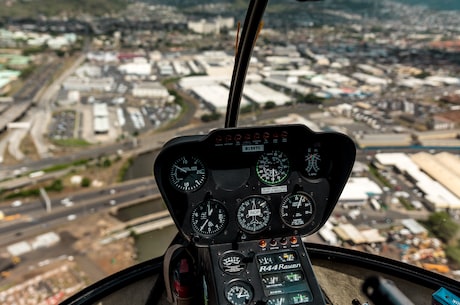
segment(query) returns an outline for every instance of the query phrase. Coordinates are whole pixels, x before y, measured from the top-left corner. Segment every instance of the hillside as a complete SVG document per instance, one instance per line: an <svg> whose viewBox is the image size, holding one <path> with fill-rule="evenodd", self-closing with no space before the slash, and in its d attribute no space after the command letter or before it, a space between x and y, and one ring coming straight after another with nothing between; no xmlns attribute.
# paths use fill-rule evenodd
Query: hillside
<svg viewBox="0 0 460 305"><path fill-rule="evenodd" d="M40 16L44 16L48 17L55 16L63 16L71 18L83 14L90 14L94 16L99 16L116 13L126 8L129 0L66 0L62 1L50 0L10 1L8 0L0 0L0 17L7 18L25 18L29 17L34 18Z"/></svg>
<svg viewBox="0 0 460 305"><path fill-rule="evenodd" d="M460 1L456 0L397 0L400 2L411 5L423 5L428 7L429 8L437 10L460 10Z"/></svg>

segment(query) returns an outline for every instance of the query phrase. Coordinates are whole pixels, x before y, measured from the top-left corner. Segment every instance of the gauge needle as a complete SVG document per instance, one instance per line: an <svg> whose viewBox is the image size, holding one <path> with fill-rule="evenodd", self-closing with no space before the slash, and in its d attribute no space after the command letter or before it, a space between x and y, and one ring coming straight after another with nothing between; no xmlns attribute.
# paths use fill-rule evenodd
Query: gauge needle
<svg viewBox="0 0 460 305"><path fill-rule="evenodd" d="M248 296L246 295L248 294L244 291L242 290L241 289L238 293L237 297L239 298L244 297Z"/></svg>
<svg viewBox="0 0 460 305"><path fill-rule="evenodd" d="M181 171L185 173L188 171L176 165L174 165L174 167Z"/></svg>
<svg viewBox="0 0 460 305"><path fill-rule="evenodd" d="M206 220L200 228L200 231L203 231L205 226L206 226L209 220L209 218L207 219Z"/></svg>

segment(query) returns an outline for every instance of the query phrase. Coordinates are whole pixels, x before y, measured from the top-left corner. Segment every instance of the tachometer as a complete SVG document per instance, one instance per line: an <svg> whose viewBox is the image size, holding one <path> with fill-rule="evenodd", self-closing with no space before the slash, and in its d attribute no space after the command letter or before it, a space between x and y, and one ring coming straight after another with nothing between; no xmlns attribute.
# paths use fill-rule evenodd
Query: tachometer
<svg viewBox="0 0 460 305"><path fill-rule="evenodd" d="M259 232L265 229L268 225L270 221L271 216L271 212L270 207L267 201L264 197L260 196L252 196L244 199L240 204L237 213L237 219L238 223L243 230L250 233L254 233Z"/></svg>
<svg viewBox="0 0 460 305"><path fill-rule="evenodd" d="M275 150L275 151L265 153L260 156L257 162L256 167L256 171L258 176L261 181L267 184L272 185L280 183L284 181L288 177L289 171L289 160L283 152Z"/></svg>
<svg viewBox="0 0 460 305"><path fill-rule="evenodd" d="M183 156L178 159L174 161L171 167L170 174L170 180L173 186L179 191L192 192L200 188L204 184L206 177L206 170L204 165L202 161L194 156Z"/></svg>
<svg viewBox="0 0 460 305"><path fill-rule="evenodd" d="M312 197L305 193L301 192L296 192L298 193L293 193L285 197L282 202L280 208L280 215L283 222L290 227L296 228L300 228L305 226L309 223L313 216L314 210L314 201Z"/></svg>
<svg viewBox="0 0 460 305"><path fill-rule="evenodd" d="M206 237L210 237L217 234L223 230L226 226L228 219L227 213L225 208L222 203L214 199L210 199L204 201L194 208L192 212L191 219L191 223L193 228L195 232L202 236Z"/></svg>

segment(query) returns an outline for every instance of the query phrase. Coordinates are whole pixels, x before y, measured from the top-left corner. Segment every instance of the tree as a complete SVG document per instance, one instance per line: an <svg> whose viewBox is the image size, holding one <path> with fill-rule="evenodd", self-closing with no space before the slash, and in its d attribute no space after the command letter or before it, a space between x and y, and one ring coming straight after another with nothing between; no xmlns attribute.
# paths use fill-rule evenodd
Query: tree
<svg viewBox="0 0 460 305"><path fill-rule="evenodd" d="M102 164L103 167L110 167L112 163L110 159L109 158L105 158Z"/></svg>
<svg viewBox="0 0 460 305"><path fill-rule="evenodd" d="M81 182L81 187L89 187L91 183L91 182L90 178L86 177L84 177Z"/></svg>
<svg viewBox="0 0 460 305"><path fill-rule="evenodd" d="M317 104L321 104L324 100L324 98L316 96L315 94L310 93L304 96L301 96L297 99L297 103Z"/></svg>
<svg viewBox="0 0 460 305"><path fill-rule="evenodd" d="M264 108L265 109L267 110L272 109L276 107L276 103L272 101L269 101L265 103Z"/></svg>
<svg viewBox="0 0 460 305"><path fill-rule="evenodd" d="M221 114L217 112L214 112L210 114L204 114L201 116L201 120L204 122L208 122L213 121L220 119L221 115Z"/></svg>
<svg viewBox="0 0 460 305"><path fill-rule="evenodd" d="M427 225L428 225L432 233L445 242L448 243L455 237L457 232L460 226L454 222L451 217L447 212L435 212L430 215L427 221Z"/></svg>
<svg viewBox="0 0 460 305"><path fill-rule="evenodd" d="M64 186L63 185L62 180L58 179L57 179L53 181L52 184L44 188L48 191L54 191L58 192L62 191Z"/></svg>

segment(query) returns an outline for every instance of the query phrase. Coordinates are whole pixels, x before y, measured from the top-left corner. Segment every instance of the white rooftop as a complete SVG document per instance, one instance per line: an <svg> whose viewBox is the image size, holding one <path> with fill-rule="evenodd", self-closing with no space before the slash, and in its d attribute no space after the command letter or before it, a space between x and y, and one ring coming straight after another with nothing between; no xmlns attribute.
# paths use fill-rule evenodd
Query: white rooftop
<svg viewBox="0 0 460 305"><path fill-rule="evenodd" d="M401 220L401 222L411 233L416 235L420 234L424 234L427 233L427 230L419 223L415 220L413 219L403 219L405 220Z"/></svg>
<svg viewBox="0 0 460 305"><path fill-rule="evenodd" d="M403 153L382 153L375 156L376 160L383 165L396 167L400 172L408 175L414 179L416 186L426 194L425 198L431 202L437 209L446 209L444 208L460 209L460 199L438 182L433 179L420 169L418 165L407 155Z"/></svg>
<svg viewBox="0 0 460 305"><path fill-rule="evenodd" d="M346 201L367 200L370 195L382 195L382 189L373 181L366 177L351 177L346 184L342 193L338 201Z"/></svg>

